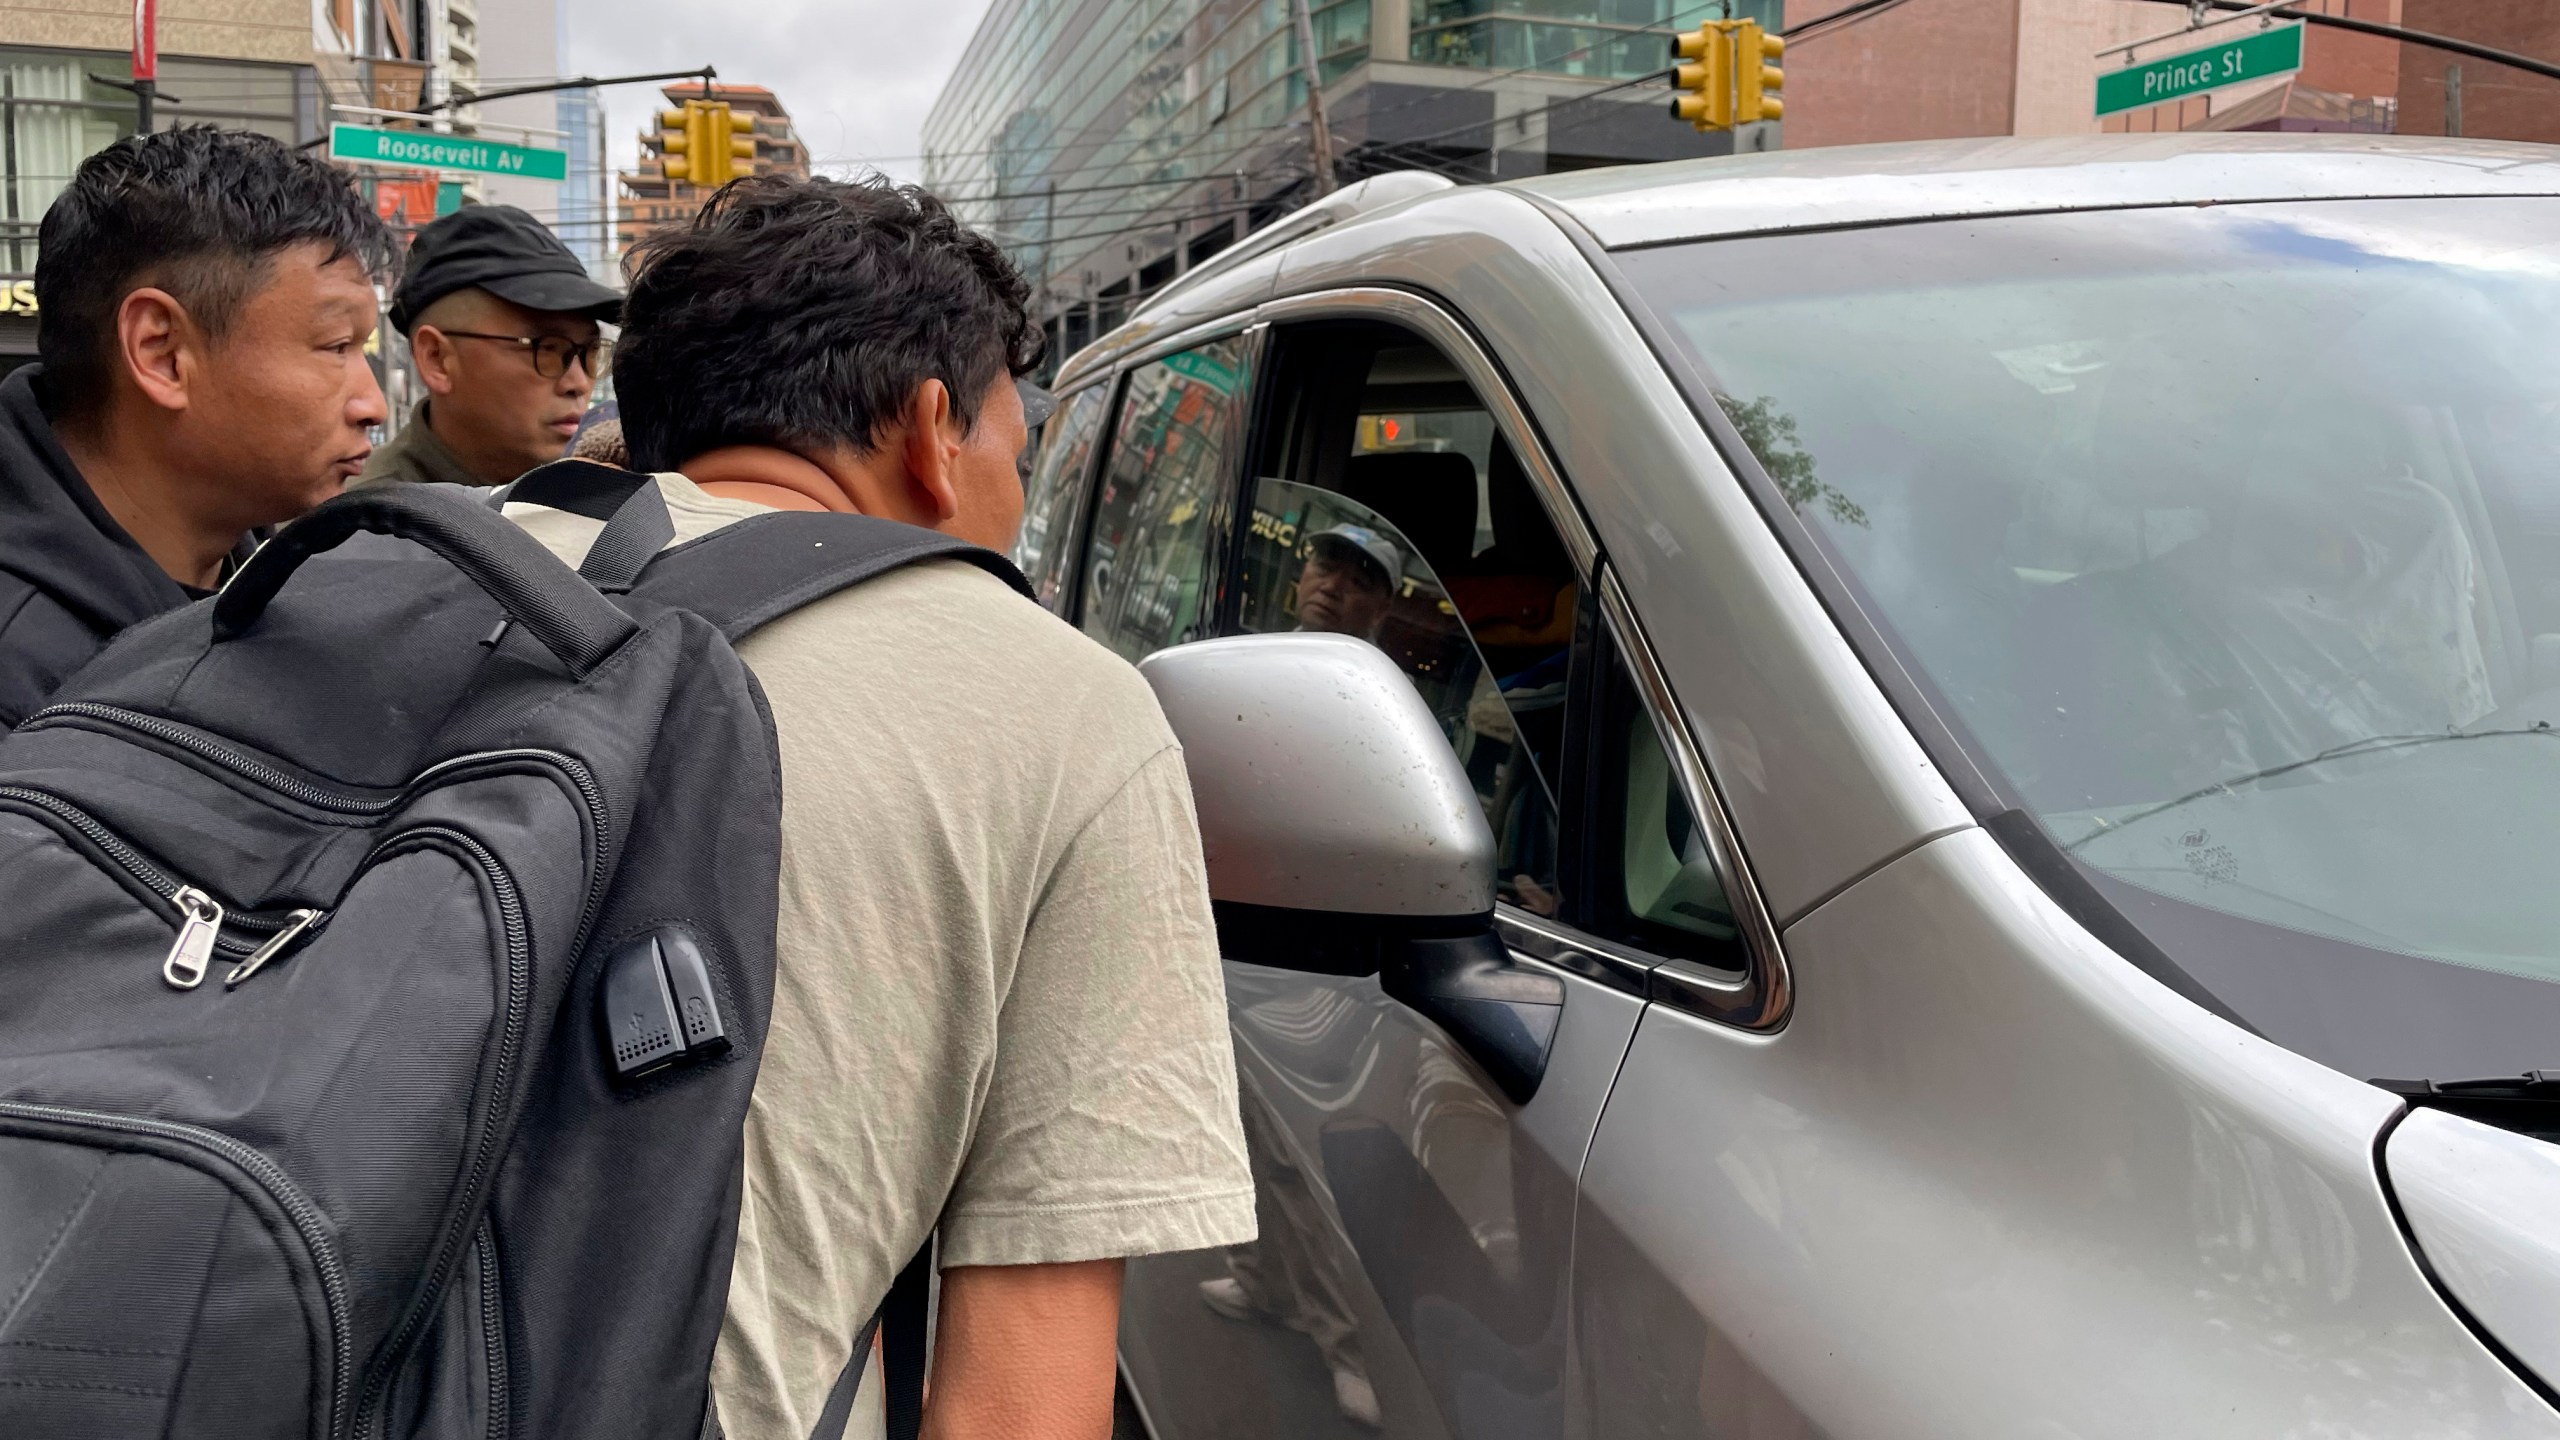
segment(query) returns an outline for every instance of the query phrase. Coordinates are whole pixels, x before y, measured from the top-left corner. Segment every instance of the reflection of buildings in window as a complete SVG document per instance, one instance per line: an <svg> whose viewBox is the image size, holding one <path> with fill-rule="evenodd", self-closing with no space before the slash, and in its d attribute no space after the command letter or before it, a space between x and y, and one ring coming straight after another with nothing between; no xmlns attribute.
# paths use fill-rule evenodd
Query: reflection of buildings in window
<svg viewBox="0 0 2560 1440"><path fill-rule="evenodd" d="M1123 403L1120 428L1098 504L1086 584L1088 629L1129 659L1189 638L1201 616L1210 567L1208 526L1224 479L1229 401L1242 375L1230 346L1212 346L1157 361L1133 375Z"/></svg>

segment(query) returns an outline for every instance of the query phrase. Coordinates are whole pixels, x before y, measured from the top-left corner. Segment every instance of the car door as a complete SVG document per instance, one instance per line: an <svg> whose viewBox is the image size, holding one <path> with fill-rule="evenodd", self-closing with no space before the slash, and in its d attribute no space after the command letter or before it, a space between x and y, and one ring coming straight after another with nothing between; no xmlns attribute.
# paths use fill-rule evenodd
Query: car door
<svg viewBox="0 0 2560 1440"><path fill-rule="evenodd" d="M1261 1237L1253 1246L1132 1263L1121 1342L1131 1384L1160 1440L1369 1435L1517 1440L1564 1434L1568 1284L1578 1169L1642 1006L1643 971L1581 927L1577 758L1601 615L1585 567L1563 532L1579 521L1490 365L1447 317L1416 302L1383 321L1353 310L1276 331L1263 424L1249 452L1257 479L1230 552L1221 630L1335 629L1376 643L1406 670L1458 750L1499 839L1503 863L1498 930L1516 954L1560 976L1567 997L1542 1084L1524 1104L1507 1097L1457 1038L1384 994L1375 978L1333 978L1230 962L1226 972ZM1362 572L1367 590L1337 593L1323 569Z"/></svg>

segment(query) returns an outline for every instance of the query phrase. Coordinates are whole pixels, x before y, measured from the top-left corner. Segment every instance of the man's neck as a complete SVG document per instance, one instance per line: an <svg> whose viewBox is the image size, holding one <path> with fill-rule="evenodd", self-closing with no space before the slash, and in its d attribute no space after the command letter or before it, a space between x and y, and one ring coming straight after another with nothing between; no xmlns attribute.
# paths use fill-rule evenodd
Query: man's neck
<svg viewBox="0 0 2560 1440"><path fill-rule="evenodd" d="M422 405L422 423L474 476L486 484L500 485L515 481L528 467L520 463L522 458L505 446L491 446L454 424L449 416L441 419L431 400Z"/></svg>
<svg viewBox="0 0 2560 1440"><path fill-rule="evenodd" d="M707 494L789 510L861 513L859 505L826 471L805 458L777 448L762 446L729 446L686 461L680 470Z"/></svg>
<svg viewBox="0 0 2560 1440"><path fill-rule="evenodd" d="M165 573L183 585L209 589L219 582L222 563L238 544L242 533L196 514L184 502L191 483L130 438L148 428L110 415L95 431L79 426L57 427L57 438L96 498L116 522Z"/></svg>

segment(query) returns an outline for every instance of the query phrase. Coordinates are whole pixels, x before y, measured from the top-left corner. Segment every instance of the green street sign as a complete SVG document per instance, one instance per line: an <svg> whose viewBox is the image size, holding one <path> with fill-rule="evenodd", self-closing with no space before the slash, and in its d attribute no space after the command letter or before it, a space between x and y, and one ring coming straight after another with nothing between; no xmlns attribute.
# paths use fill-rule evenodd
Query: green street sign
<svg viewBox="0 0 2560 1440"><path fill-rule="evenodd" d="M524 177L537 180L560 181L567 179L567 152L426 131L391 130L341 123L332 126L330 157L365 164L404 166Z"/></svg>
<svg viewBox="0 0 2560 1440"><path fill-rule="evenodd" d="M2266 29L2238 40L2102 74L2097 78L2095 114L2100 117L2179 99L2226 86L2299 70L2303 63L2303 22Z"/></svg>
<svg viewBox="0 0 2560 1440"><path fill-rule="evenodd" d="M1169 357L1164 362L1167 368L1182 376L1200 382L1221 396L1232 396L1241 377L1238 370L1195 352L1182 352Z"/></svg>

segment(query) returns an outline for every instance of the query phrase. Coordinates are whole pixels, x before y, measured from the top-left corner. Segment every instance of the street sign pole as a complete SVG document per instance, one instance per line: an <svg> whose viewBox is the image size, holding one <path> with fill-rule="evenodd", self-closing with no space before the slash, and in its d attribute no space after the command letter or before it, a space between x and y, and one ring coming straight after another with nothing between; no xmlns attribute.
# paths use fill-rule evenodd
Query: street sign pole
<svg viewBox="0 0 2560 1440"><path fill-rule="evenodd" d="M131 68L137 102L138 133L147 135L153 132L155 123L154 106L156 86L156 0L134 0Z"/></svg>
<svg viewBox="0 0 2560 1440"><path fill-rule="evenodd" d="M2187 98L2225 87L2293 72L2302 69L2305 23L2296 21L2225 43L2127 67L2097 76L2094 113L2099 117Z"/></svg>

